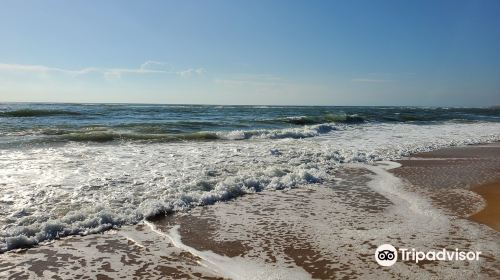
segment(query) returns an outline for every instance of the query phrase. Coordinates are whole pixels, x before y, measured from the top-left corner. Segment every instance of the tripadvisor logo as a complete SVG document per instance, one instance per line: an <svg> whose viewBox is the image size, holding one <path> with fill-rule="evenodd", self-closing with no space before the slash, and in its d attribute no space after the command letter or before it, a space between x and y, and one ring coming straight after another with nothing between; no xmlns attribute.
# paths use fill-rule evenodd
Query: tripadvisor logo
<svg viewBox="0 0 500 280"><path fill-rule="evenodd" d="M475 261L479 260L479 255L483 252L477 251L461 251L458 249L453 250L441 249L442 250L419 251L414 248L410 249L404 248L399 248L399 250L389 244L383 244L378 247L375 252L375 259L380 266L392 266L397 262L398 258L402 261L411 261L417 263L424 260L437 261Z"/></svg>
<svg viewBox="0 0 500 280"><path fill-rule="evenodd" d="M388 244L383 244L378 247L375 253L375 258L378 264L382 266L392 266L397 260L397 250L392 245Z"/></svg>

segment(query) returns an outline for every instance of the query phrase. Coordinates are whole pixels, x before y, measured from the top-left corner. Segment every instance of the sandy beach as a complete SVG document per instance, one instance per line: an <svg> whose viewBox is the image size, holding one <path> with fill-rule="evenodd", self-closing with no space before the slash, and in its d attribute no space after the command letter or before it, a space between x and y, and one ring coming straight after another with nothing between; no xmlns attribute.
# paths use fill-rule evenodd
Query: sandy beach
<svg viewBox="0 0 500 280"><path fill-rule="evenodd" d="M414 278L418 274L420 279L496 279L500 276L499 243L498 181L500 166L500 144L490 144L446 149L415 155L400 161L400 168L394 163L380 163L374 166L352 164L332 182L276 192L271 195L259 193L244 196L231 201L204 207L197 207L189 211L95 235L69 237L33 248L9 252L0 256L0 276L7 279L221 279L365 279ZM483 251L479 262L450 262L426 261L418 263L402 262L388 268L379 267L374 258L374 249L382 243L391 243L400 247L466 249ZM352 208L357 209L352 216Z"/></svg>
<svg viewBox="0 0 500 280"><path fill-rule="evenodd" d="M0 236L0 280L115 280L226 279L241 280L378 279L453 280L459 279L500 280L500 30L500 1L303 1L125 1L121 0L29 1L6 0L0 4Z"/></svg>
<svg viewBox="0 0 500 280"><path fill-rule="evenodd" d="M450 214L468 218L483 223L499 231L498 224L500 217L498 211L499 187L500 168L499 164L500 152L500 143L486 145L475 145L464 147L443 149L427 153L417 154L406 160L399 161L403 166L395 170L394 173L410 182L414 190L431 199L435 205ZM462 189L470 190L481 196L481 198L462 192ZM481 211L474 208L473 204L481 206ZM481 203L475 203L478 199Z"/></svg>
<svg viewBox="0 0 500 280"><path fill-rule="evenodd" d="M486 203L486 207L479 212L470 216L471 219L480 223L483 223L489 226L498 231L500 231L500 181L495 182L486 184L475 187L472 190L480 195L485 199Z"/></svg>

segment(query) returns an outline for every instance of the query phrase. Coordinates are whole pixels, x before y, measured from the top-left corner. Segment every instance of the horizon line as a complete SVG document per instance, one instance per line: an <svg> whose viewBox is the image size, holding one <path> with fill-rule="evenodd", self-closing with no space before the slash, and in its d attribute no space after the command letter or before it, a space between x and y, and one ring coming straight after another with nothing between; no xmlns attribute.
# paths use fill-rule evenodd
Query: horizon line
<svg viewBox="0 0 500 280"><path fill-rule="evenodd" d="M156 103L134 102L74 102L56 101L58 102L50 101L0 101L0 104L65 104L92 105L94 104L105 105L170 105L202 106L242 106L240 107L249 106L258 106L281 107L405 107L428 108L468 108L491 109L496 109L500 108L500 104L488 106L466 106L444 105L297 105L263 104L227 104L205 103Z"/></svg>

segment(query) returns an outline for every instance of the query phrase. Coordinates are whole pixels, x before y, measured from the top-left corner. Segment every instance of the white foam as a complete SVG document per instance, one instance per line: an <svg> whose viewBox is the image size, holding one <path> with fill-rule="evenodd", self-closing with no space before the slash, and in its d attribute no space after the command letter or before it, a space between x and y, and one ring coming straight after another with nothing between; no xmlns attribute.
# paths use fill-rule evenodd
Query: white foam
<svg viewBox="0 0 500 280"><path fill-rule="evenodd" d="M220 132L216 134L222 139L235 140L252 139L284 139L289 138L294 139L309 138L319 136L330 132L338 129L342 125L332 124L320 124L316 125L310 125L297 128L278 129L272 130L267 130L263 129L259 130L252 130L248 131L242 130L238 130L227 132Z"/></svg>
<svg viewBox="0 0 500 280"><path fill-rule="evenodd" d="M126 224L134 224L148 217L208 204L267 189L283 189L333 180L332 171L339 168L342 163L398 159L411 153L426 151L449 146L482 143L500 140L500 123L477 123L473 124L455 124L425 125L401 124L325 125L309 126L296 130L268 131L244 141L218 141L208 142L95 144L71 143L55 147L21 148L16 150L8 149L0 150L0 252L71 234L88 234L105 230ZM303 133L301 137L286 138L297 134ZM301 139L305 135L316 136Z"/></svg>
<svg viewBox="0 0 500 280"><path fill-rule="evenodd" d="M431 206L425 198L405 190L406 184L387 170L398 166L397 163L385 162L379 165L357 164L348 166L350 171L361 177L359 170L368 169L372 174L367 186L363 183L359 185L355 183L347 186L348 192L343 189L335 190L336 183L316 187L311 186L265 196L243 198L236 204L218 204L204 211L194 209L190 212L190 216L205 215L216 221L216 225L210 235L213 240L223 242L238 241L245 249L245 256L279 262L287 258L290 248L307 248L312 250L301 257L312 260L314 266L314 256L322 256L317 263L322 269L335 271L335 277L367 279L413 278L418 269L419 279L477 278L481 271L491 269L496 272L495 263L486 261L469 263L465 262L440 262L422 269L409 262L399 262L389 270L381 269L372 257L375 247L388 242L398 248L416 248L420 250L437 250L444 247L453 251L455 247L481 251L493 259L498 258L497 232L489 231L463 219L452 219ZM383 195L383 198L378 198L371 190Z"/></svg>
<svg viewBox="0 0 500 280"><path fill-rule="evenodd" d="M199 264L213 271L218 275L232 279L238 280L293 279L312 279L310 275L300 267L285 267L278 264L269 264L256 262L255 260L238 257L231 258L219 255L209 251L201 251L182 243L178 224L170 229L168 234L162 232L155 227L152 223L145 221L145 224L154 232L168 239L175 247L188 252L200 259Z"/></svg>
<svg viewBox="0 0 500 280"><path fill-rule="evenodd" d="M402 216L413 225L418 223L427 224L429 227L434 226L439 227L444 231L449 225L449 219L432 206L429 202L415 193L409 192L404 189L404 182L400 178L395 176L387 171L401 166L400 164L395 162L382 161L374 165L349 165L352 166L356 166L367 169L374 173L373 179L368 184L368 186L390 200L393 204L393 213Z"/></svg>

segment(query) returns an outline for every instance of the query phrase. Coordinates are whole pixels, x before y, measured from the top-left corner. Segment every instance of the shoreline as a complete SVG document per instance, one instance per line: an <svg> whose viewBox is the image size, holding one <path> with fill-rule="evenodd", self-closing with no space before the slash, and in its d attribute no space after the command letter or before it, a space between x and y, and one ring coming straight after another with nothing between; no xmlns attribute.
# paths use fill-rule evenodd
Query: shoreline
<svg viewBox="0 0 500 280"><path fill-rule="evenodd" d="M486 206L479 212L470 216L469 218L474 221L487 225L492 228L499 232L500 232L500 180L497 181L474 187L471 190L477 193L483 197L486 202Z"/></svg>
<svg viewBox="0 0 500 280"><path fill-rule="evenodd" d="M68 237L36 247L0 255L0 277L14 275L13 279L40 277L60 279L89 276L99 279L114 279L134 276L140 279L184 278L189 279L221 279L225 276L244 275L250 277L257 275L273 279L285 275L295 275L297 279L318 279L371 277L375 279L410 278L417 273L424 277L496 279L500 274L500 259L498 247L499 233L476 222L487 224L499 219L492 209L493 186L488 183L497 179L500 162L500 142L491 144L449 148L414 155L399 161L402 165L389 171L381 162L369 169L361 164L348 166L335 176L335 181L287 190L262 192L246 195L230 201L192 209L136 225L93 235ZM412 247L424 249L445 248L460 248L484 251L483 260L477 263L461 263L428 261L420 263L399 263L393 268L380 268L372 257L377 246L388 242L398 247ZM481 205L482 196L486 202L486 207L480 211L477 205ZM429 200L431 208L422 200Z"/></svg>
<svg viewBox="0 0 500 280"><path fill-rule="evenodd" d="M413 155L406 159L396 161L402 164L401 168L394 171L396 175L406 179L415 187L414 191L423 192L426 196L430 196L434 203L455 215L464 218L486 225L500 232L500 142L494 143L445 148ZM468 209L470 203L469 199L477 203L478 197L468 196L454 192L461 189L471 191L480 196L484 202L482 209ZM436 194L428 194L434 191L444 196L438 198ZM427 178L431 178L435 181L431 182Z"/></svg>

